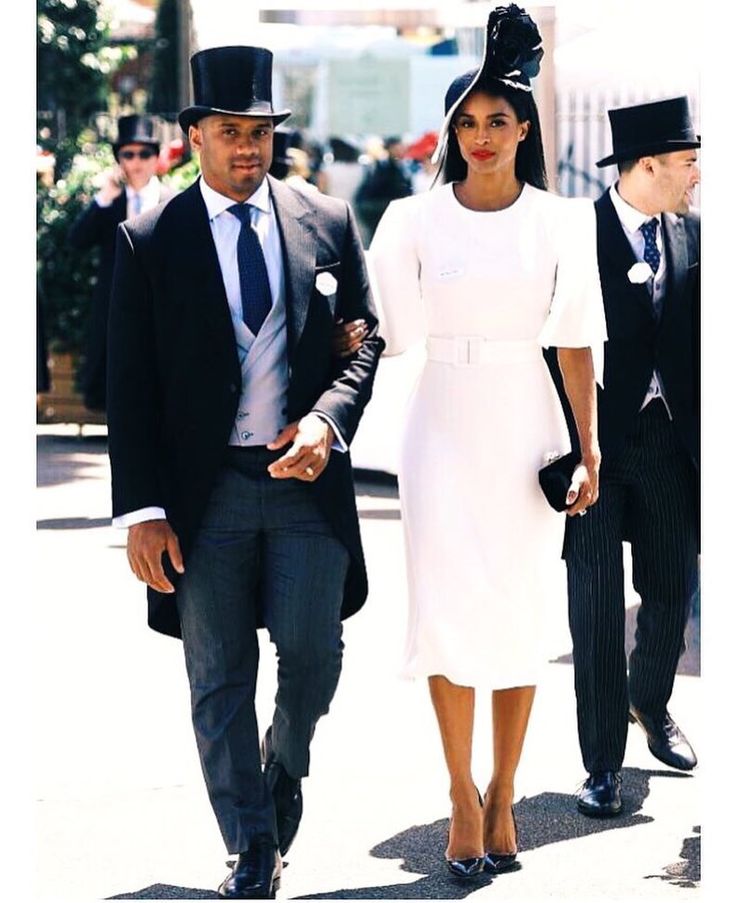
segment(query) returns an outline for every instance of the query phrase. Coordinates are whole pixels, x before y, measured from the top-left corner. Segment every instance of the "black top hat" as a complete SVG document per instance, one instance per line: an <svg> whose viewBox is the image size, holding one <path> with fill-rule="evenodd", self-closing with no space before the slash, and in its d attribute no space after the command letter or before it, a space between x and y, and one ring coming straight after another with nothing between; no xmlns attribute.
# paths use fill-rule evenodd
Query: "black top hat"
<svg viewBox="0 0 736 903"><path fill-rule="evenodd" d="M690 117L687 96L682 96L608 111L612 131L613 153L597 162L598 167L637 159L641 157L701 147L700 136L696 135Z"/></svg>
<svg viewBox="0 0 736 903"><path fill-rule="evenodd" d="M268 49L244 46L227 46L207 49L194 54L190 60L195 105L185 108L179 115L178 120L184 132L205 116L217 113L266 117L273 119L274 126L292 115L290 110L274 112L272 104L271 81L273 55Z"/></svg>
<svg viewBox="0 0 736 903"><path fill-rule="evenodd" d="M118 133L116 141L112 144L113 152L116 158L121 147L129 144L138 143L155 147L158 153L160 145L160 139L159 122L155 117L143 115L127 115L119 118L117 125Z"/></svg>

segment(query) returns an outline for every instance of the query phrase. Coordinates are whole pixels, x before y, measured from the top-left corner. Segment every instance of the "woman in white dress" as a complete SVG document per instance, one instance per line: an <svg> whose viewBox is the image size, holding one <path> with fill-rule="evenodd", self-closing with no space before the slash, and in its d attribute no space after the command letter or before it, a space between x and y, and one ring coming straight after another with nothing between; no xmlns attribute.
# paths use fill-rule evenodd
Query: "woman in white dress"
<svg viewBox="0 0 736 903"><path fill-rule="evenodd" d="M528 78L538 72L542 45L535 23L514 5L490 13L483 66L454 80L445 97L446 119L439 146L441 183L424 194L392 202L380 222L369 253L388 354L397 354L424 339L428 356L408 407L399 466L399 488L406 547L410 605L404 669L406 676L428 678L449 773L452 813L446 857L451 873L463 877L518 868L516 827L513 814L514 780L544 654L542 631L550 577L560 565L564 518L547 504L536 476L548 452L569 452L570 444L561 407L542 355L542 347L556 346L583 453L567 497L569 516L581 515L596 500L600 459L596 431L593 347L603 349L605 325L596 258L594 210L590 200L559 198L547 192L538 116ZM470 774L475 694L492 697L493 771L482 799Z"/></svg>

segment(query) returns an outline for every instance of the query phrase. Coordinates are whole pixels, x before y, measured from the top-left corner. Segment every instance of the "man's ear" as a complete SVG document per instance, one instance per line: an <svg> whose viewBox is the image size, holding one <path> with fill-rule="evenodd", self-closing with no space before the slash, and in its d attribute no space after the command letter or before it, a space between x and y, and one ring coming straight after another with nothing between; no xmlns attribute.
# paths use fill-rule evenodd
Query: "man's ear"
<svg viewBox="0 0 736 903"><path fill-rule="evenodd" d="M197 125L190 125L188 131L188 136L189 142L193 149L199 151L201 148L201 128Z"/></svg>
<svg viewBox="0 0 736 903"><path fill-rule="evenodd" d="M639 158L637 165L641 167L643 172L647 175L652 176L655 174L655 164L653 156L650 155Z"/></svg>

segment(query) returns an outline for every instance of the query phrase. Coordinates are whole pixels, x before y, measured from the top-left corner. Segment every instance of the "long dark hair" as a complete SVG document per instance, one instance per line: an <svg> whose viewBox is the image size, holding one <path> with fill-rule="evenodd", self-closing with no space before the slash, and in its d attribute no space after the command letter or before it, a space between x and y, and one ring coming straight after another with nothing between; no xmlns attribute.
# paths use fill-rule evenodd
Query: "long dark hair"
<svg viewBox="0 0 736 903"><path fill-rule="evenodd" d="M501 97L511 105L519 121L529 121L530 127L525 139L518 145L515 162L515 172L517 179L543 190L547 190L547 179L538 110L531 92L513 88L496 79L481 79L470 93L481 92L493 97ZM464 180L467 175L467 164L461 154L454 128L454 118L448 133L448 146L444 161L437 179L438 183L445 183Z"/></svg>

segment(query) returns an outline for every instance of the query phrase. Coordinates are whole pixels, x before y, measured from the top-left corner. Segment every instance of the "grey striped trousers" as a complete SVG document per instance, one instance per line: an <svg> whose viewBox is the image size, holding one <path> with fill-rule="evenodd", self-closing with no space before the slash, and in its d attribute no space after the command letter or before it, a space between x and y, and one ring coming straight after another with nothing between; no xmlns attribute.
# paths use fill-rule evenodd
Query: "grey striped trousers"
<svg viewBox="0 0 736 903"><path fill-rule="evenodd" d="M583 518L575 517L567 525L564 555L567 567L569 620L572 638L579 740L585 769L590 772L621 769L627 736L629 703L651 716L663 714L671 694L678 660L683 648L683 635L697 581L696 491L694 466L679 441L662 402L656 399L641 412L621 451L611 460L603 461L599 500ZM622 541L631 542L634 587L642 599L637 619L636 644L627 664L624 646L625 615Z"/></svg>

